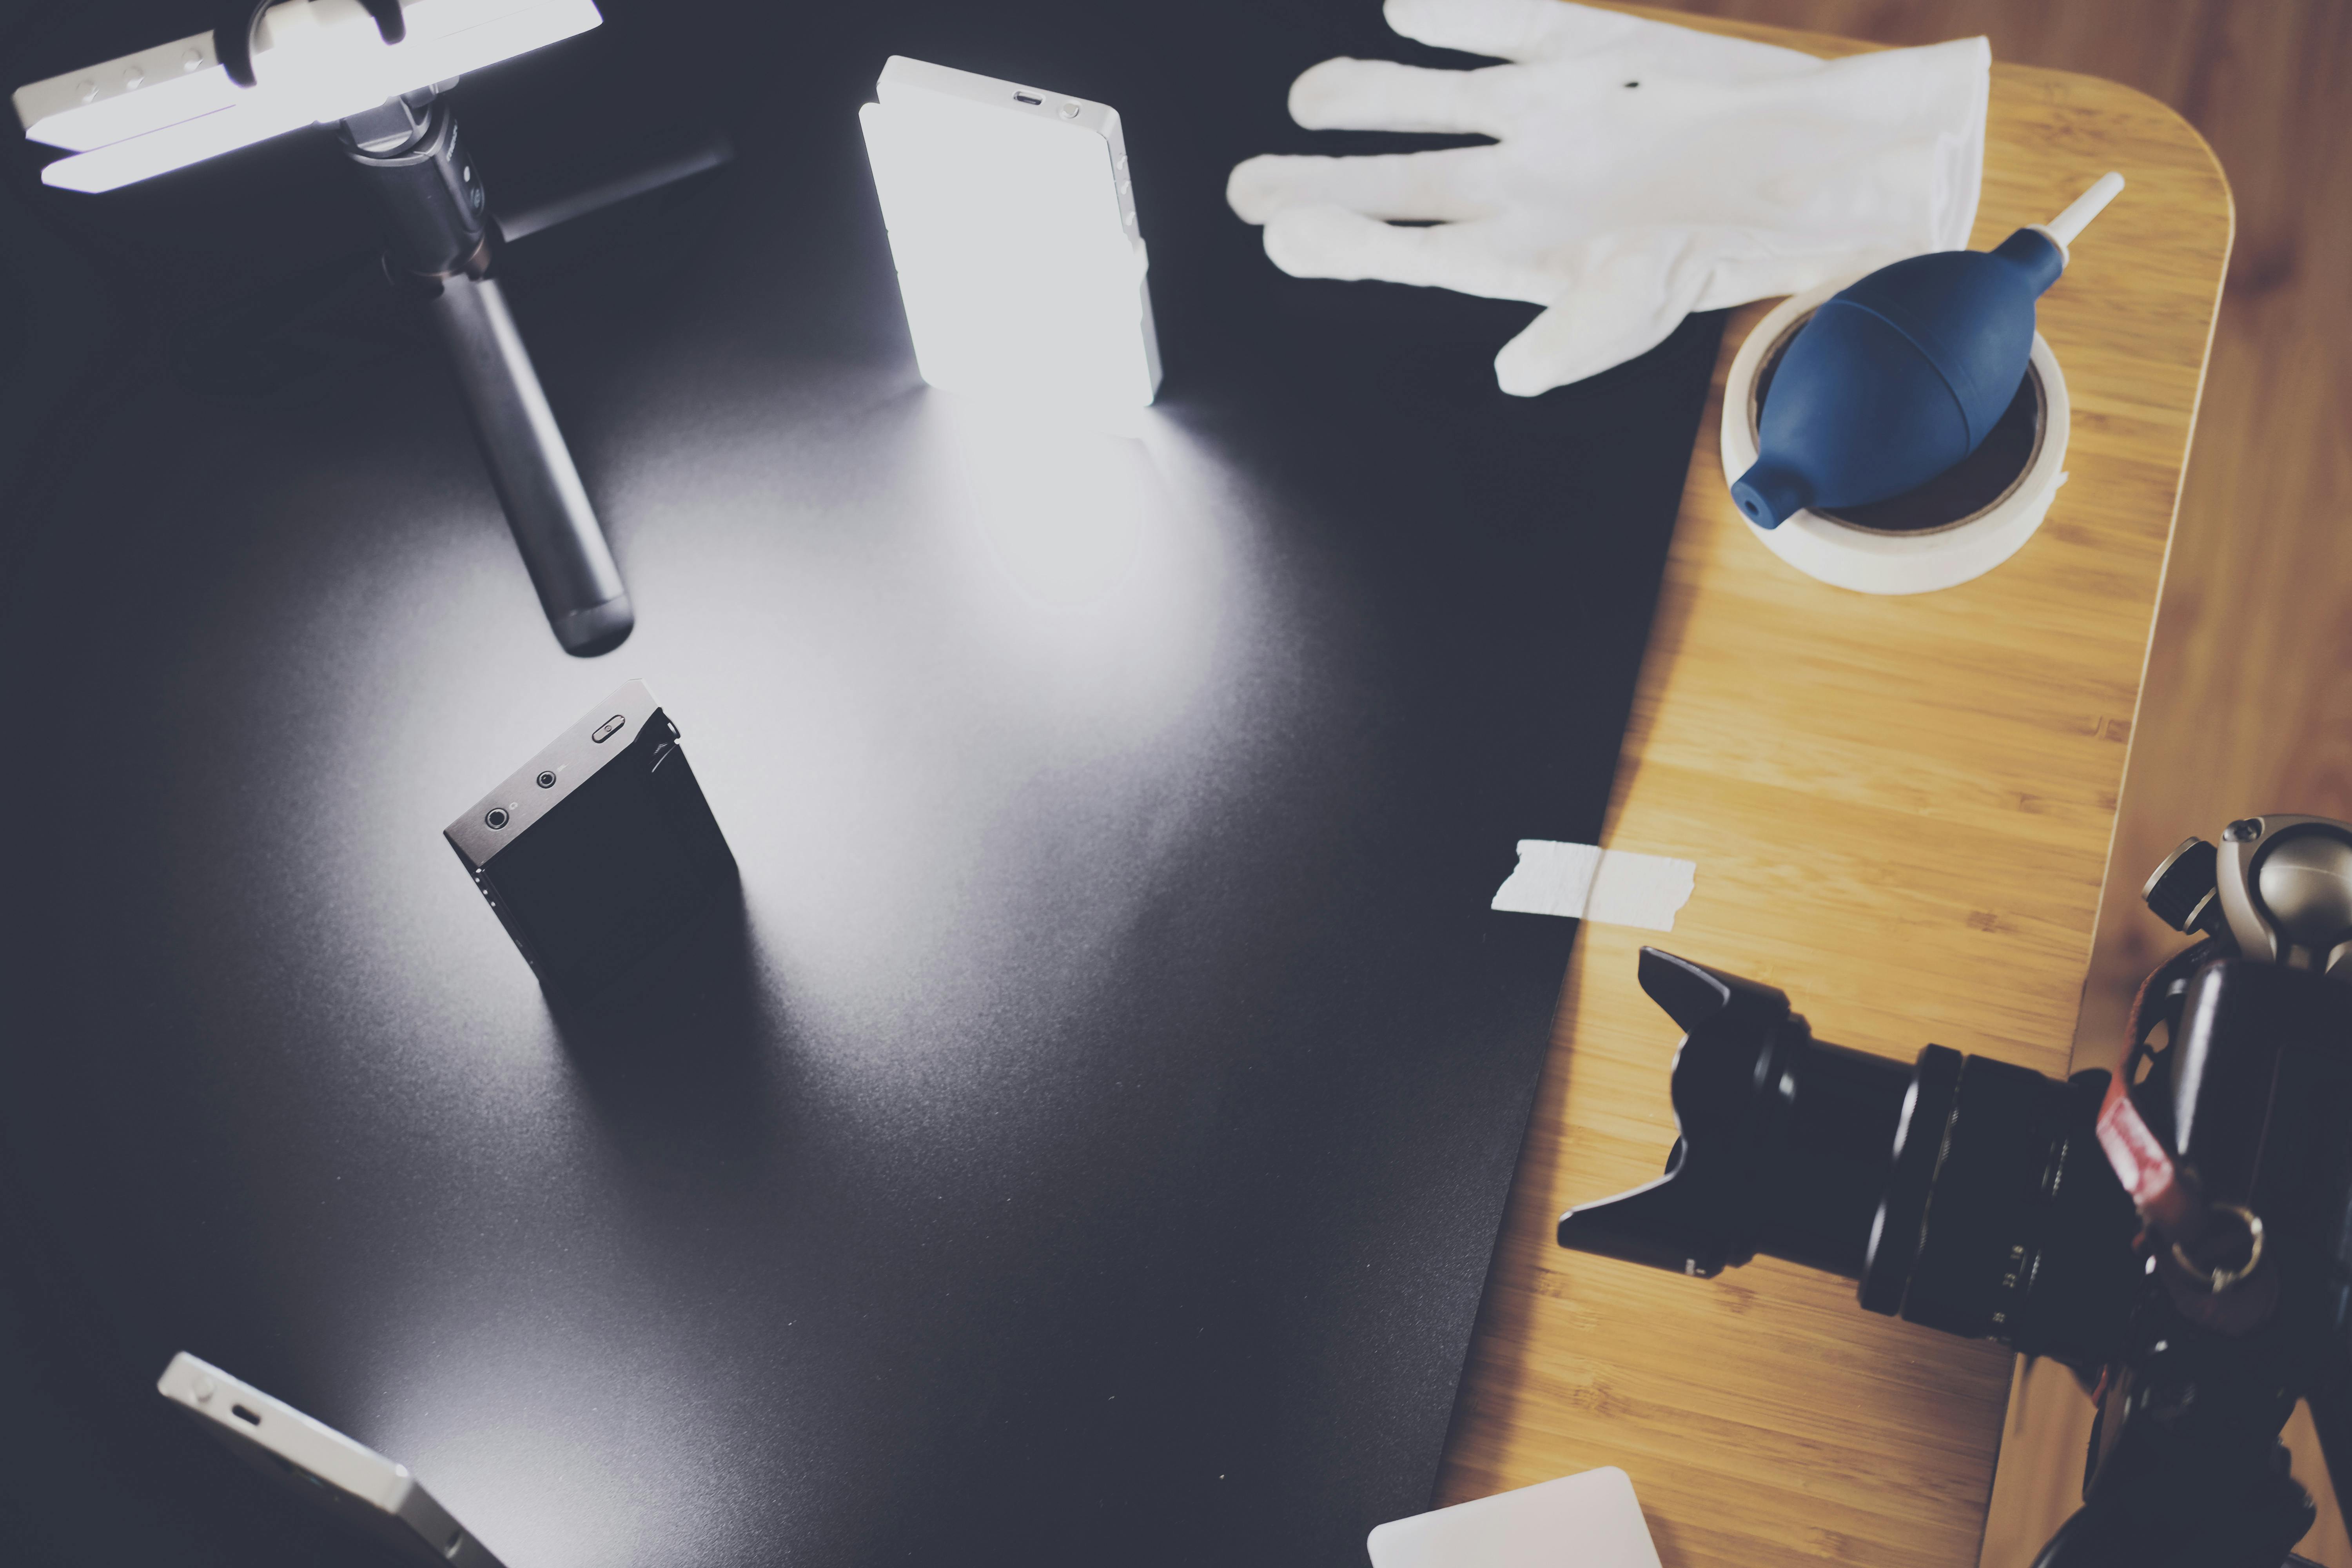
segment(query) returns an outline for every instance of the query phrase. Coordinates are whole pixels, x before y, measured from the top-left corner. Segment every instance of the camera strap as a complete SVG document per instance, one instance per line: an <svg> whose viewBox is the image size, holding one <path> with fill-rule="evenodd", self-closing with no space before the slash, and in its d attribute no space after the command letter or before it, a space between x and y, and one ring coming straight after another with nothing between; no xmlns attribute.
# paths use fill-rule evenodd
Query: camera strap
<svg viewBox="0 0 2352 1568"><path fill-rule="evenodd" d="M2190 1205L2177 1166L2164 1144L2147 1126L2132 1101L2124 1074L2111 1077L2095 1125L2096 1137L2118 1179L2144 1219L2168 1232L2176 1232L2189 1216Z"/></svg>

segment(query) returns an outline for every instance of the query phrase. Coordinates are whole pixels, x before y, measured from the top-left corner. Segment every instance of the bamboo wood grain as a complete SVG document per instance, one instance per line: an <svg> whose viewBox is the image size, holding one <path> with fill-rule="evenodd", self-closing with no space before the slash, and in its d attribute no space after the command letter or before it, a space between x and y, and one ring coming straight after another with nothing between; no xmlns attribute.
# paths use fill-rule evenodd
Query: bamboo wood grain
<svg viewBox="0 0 2352 1568"><path fill-rule="evenodd" d="M2110 166L2131 180L2041 309L2074 404L2068 484L2035 540L1990 576L1931 596L1878 599L1816 584L1764 551L1730 506L1715 442L1724 370L1764 305L1734 312L1692 465L1612 795L1607 843L1696 860L1698 887L1671 938L1596 925L1580 931L1455 1416L1438 1501L1457 1501L1607 1463L1631 1473L1667 1568L1831 1562L1958 1565L1977 1561L2012 1370L2009 1353L1861 1312L1851 1284L1766 1259L1706 1282L1560 1251L1551 1237L1560 1209L1654 1176L1674 1134L1665 1073L1676 1034L1635 986L1634 958L1644 939L1786 988L1823 1038L1907 1058L1927 1039L2061 1074L2067 1070L2141 677L2233 225L2229 190L2205 144L2177 114L2129 88L2072 73L1997 65L1978 244L2048 216ZM1831 56L1870 46L1753 25L1675 18Z"/></svg>

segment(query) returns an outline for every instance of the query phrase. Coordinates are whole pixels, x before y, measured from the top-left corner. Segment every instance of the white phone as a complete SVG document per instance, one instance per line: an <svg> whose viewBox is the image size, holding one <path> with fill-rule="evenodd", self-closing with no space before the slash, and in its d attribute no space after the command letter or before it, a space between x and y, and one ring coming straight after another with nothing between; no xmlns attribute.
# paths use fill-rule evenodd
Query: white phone
<svg viewBox="0 0 2352 1568"><path fill-rule="evenodd" d="M1161 373L1146 280L1147 255L1136 212L1119 115L1101 103L895 56L890 58L861 117L921 375L940 388L1069 406L1147 405L1156 394Z"/></svg>
<svg viewBox="0 0 2352 1568"><path fill-rule="evenodd" d="M271 1479L310 1500L387 1549L392 1560L425 1568L503 1568L499 1560L442 1507L406 1468L184 1351L175 1355L160 1378L157 1389Z"/></svg>

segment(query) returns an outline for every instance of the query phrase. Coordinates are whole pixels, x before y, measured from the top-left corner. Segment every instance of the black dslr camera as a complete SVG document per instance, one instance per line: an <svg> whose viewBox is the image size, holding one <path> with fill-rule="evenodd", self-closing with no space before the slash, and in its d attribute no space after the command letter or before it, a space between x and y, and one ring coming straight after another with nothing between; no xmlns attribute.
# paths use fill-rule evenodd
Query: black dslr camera
<svg viewBox="0 0 2352 1568"><path fill-rule="evenodd" d="M1706 1277L1765 1253L1857 1279L1863 1308L2062 1360L2092 1388L2100 1410L2086 1465L2083 1506L2042 1551L2036 1568L2278 1568L2315 1517L2277 1438L2298 1399L2308 1400L2339 1500L2352 1497L2352 824L2273 815L2230 823L2220 847L2190 838L2151 876L2143 894L2159 917L2199 940L2150 973L2136 1001L2121 1072L2084 1071L2064 1081L1929 1044L1911 1066L1816 1040L1780 992L1645 948L1640 984L1685 1032L1671 1077L1679 1135L1660 1180L1561 1216L1560 1245Z"/></svg>

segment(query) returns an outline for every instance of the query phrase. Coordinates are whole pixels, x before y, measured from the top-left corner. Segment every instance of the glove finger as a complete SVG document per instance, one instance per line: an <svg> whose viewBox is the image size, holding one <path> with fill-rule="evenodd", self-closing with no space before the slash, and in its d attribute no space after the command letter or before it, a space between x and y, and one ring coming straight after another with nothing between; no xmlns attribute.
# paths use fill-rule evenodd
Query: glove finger
<svg viewBox="0 0 2352 1568"><path fill-rule="evenodd" d="M1307 69L1293 84L1287 100L1294 121L1307 129L1357 130L1500 134L1478 89L1482 72L1429 68L1343 58L1327 60Z"/></svg>
<svg viewBox="0 0 2352 1568"><path fill-rule="evenodd" d="M1612 56L1630 70L1654 69L1686 79L1731 82L1792 74L1818 67L1821 61L1797 51L1558 0L1387 0L1383 14L1393 31L1433 46L1521 62Z"/></svg>
<svg viewBox="0 0 2352 1568"><path fill-rule="evenodd" d="M1847 282L1914 253L1916 249L1876 247L1855 245L1789 248L1744 235L1748 254L1720 258L1710 269L1706 285L1690 308L1698 310L1723 309L1759 300L1797 293L1829 282Z"/></svg>
<svg viewBox="0 0 2352 1568"><path fill-rule="evenodd" d="M1262 224L1280 212L1307 206L1337 205L1377 219L1462 220L1492 215L1490 168L1494 148L1471 147L1423 153L1345 157L1262 155L1237 164L1228 180L1227 199L1234 211L1247 222Z"/></svg>
<svg viewBox="0 0 2352 1568"><path fill-rule="evenodd" d="M1430 46L1515 61L1533 61L1605 48L1635 34L1645 25L1640 18L1552 0L1385 0L1384 17L1393 31Z"/></svg>
<svg viewBox="0 0 2352 1568"><path fill-rule="evenodd" d="M1274 216L1265 226L1266 254L1279 268L1294 276L1353 280L1373 279L1438 288L1485 297L1539 301L1557 291L1558 280L1532 278L1526 268L1497 249L1483 224L1454 224L1425 227L1398 227L1337 206L1298 208Z"/></svg>
<svg viewBox="0 0 2352 1568"><path fill-rule="evenodd" d="M1821 91L1845 98L1848 112L1883 128L1880 154L1874 170L1890 191L1907 193L1926 187L1925 234L1916 242L1924 249L1962 248L1968 241L1980 193L1990 58L1988 41L1978 37L1832 62L1822 72ZM1900 195L1891 205L1909 205Z"/></svg>
<svg viewBox="0 0 2352 1568"><path fill-rule="evenodd" d="M1505 392L1526 397L1588 377L1648 351L1664 340L1691 310L1706 289L1713 270L1713 257L1693 249L1685 237L1664 231L1608 236L1587 246L1572 268L1573 284L1496 354L1497 383Z"/></svg>

